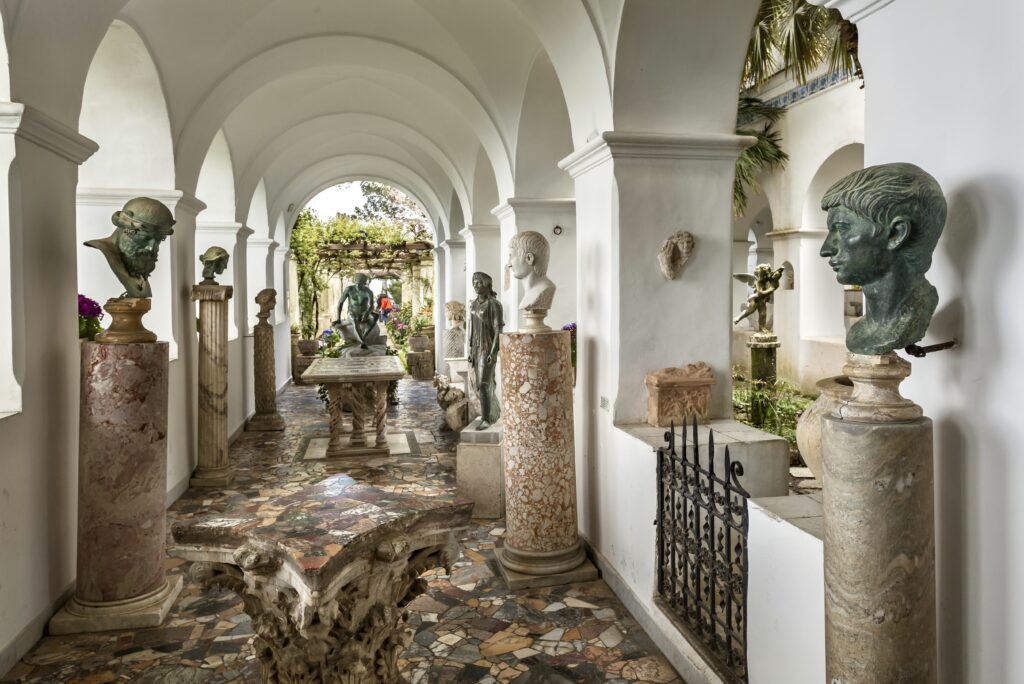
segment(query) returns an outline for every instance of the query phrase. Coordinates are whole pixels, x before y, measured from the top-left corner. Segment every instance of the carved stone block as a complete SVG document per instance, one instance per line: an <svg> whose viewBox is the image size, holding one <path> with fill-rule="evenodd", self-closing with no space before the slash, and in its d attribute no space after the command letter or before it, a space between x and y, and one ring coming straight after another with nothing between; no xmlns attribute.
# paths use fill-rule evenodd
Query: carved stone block
<svg viewBox="0 0 1024 684"><path fill-rule="evenodd" d="M434 355L432 351L423 351L419 352L409 351L406 358L409 372L415 379L425 380L431 380L434 376Z"/></svg>
<svg viewBox="0 0 1024 684"><path fill-rule="evenodd" d="M706 363L698 362L679 368L665 368L647 375L645 381L648 391L648 424L658 427L667 427L674 423L678 425L686 418L698 417L702 422L708 421L708 407L711 389L714 384L714 375L712 370Z"/></svg>

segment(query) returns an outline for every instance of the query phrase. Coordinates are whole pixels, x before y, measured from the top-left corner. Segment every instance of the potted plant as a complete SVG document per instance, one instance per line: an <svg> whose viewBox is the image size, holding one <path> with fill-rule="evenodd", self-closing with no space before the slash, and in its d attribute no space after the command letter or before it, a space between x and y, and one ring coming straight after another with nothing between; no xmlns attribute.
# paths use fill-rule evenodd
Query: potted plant
<svg viewBox="0 0 1024 684"><path fill-rule="evenodd" d="M100 305L95 300L78 293L78 308L79 338L92 341L98 333L104 330L100 322L104 314Z"/></svg>
<svg viewBox="0 0 1024 684"><path fill-rule="evenodd" d="M430 350L431 340L426 330L430 320L420 316L416 316L412 320L410 328L409 347L412 352L424 352Z"/></svg>

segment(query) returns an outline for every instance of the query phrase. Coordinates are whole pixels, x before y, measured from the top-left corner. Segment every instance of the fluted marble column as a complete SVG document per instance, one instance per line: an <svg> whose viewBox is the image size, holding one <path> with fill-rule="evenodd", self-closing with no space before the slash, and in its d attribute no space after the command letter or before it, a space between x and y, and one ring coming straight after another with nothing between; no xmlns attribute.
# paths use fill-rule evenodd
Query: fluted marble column
<svg viewBox="0 0 1024 684"><path fill-rule="evenodd" d="M164 567L168 400L168 346L167 342L112 344L82 342L78 506L77 575L74 595L50 622L50 634L60 634L149 627L160 625L182 587L180 575L168 580Z"/></svg>
<svg viewBox="0 0 1024 684"><path fill-rule="evenodd" d="M827 681L842 684L873 684L883 682L936 682L936 634L932 420L922 416L921 408L899 395L899 383L910 374L910 364L891 353L881 356L849 355L844 371L854 384L853 393L822 421L826 643Z"/></svg>
<svg viewBox="0 0 1024 684"><path fill-rule="evenodd" d="M596 578L596 571L586 559L578 533L577 520L573 404L573 380L570 351L570 334L565 331L550 331L536 334L514 333L501 335L500 357L502 370L504 475L506 500L506 531L504 548L500 550L499 559L511 588L557 584ZM567 575L581 568L588 576Z"/></svg>
<svg viewBox="0 0 1024 684"><path fill-rule="evenodd" d="M192 290L192 299L199 302L198 406L198 464L189 484L194 487L225 487L232 481L232 475L228 461L227 395L228 391L228 303L233 293L232 286L196 284Z"/></svg>

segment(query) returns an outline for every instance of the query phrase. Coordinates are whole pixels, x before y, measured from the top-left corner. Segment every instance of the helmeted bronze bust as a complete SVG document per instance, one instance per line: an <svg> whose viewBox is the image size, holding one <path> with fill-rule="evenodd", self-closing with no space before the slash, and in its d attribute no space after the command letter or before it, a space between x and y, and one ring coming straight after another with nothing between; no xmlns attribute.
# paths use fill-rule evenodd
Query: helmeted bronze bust
<svg viewBox="0 0 1024 684"><path fill-rule="evenodd" d="M152 294L148 278L155 269L160 243L173 233L174 219L169 209L159 201L145 197L138 197L128 201L121 210L112 214L112 221L116 228L112 234L105 238L86 241L85 245L98 249L103 253L112 271L125 288L122 298L150 298Z"/></svg>
<svg viewBox="0 0 1024 684"><path fill-rule="evenodd" d="M203 280L200 284L207 285L217 285L215 277L223 272L227 267L230 256L226 249L218 246L211 246L198 258L203 266Z"/></svg>

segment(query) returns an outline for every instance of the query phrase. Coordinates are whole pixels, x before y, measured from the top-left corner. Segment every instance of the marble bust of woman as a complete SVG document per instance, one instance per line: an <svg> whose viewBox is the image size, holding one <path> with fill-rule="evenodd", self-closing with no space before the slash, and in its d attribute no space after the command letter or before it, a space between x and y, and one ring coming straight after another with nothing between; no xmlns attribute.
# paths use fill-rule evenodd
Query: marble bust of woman
<svg viewBox="0 0 1024 684"><path fill-rule="evenodd" d="M520 331L531 332L550 330L544 323L544 318L551 306L557 286L546 276L550 256L550 247L545 237L536 231L523 231L512 238L509 244L509 266L514 277L524 282L525 291L520 303L520 309L525 312L525 322Z"/></svg>
<svg viewBox="0 0 1024 684"><path fill-rule="evenodd" d="M500 332L504 326L502 306L492 288L492 277L485 273L475 272L472 278L472 286L478 297L471 302L469 324L469 341L468 360L473 369L474 376L481 407L481 419L476 428L481 431L496 422L500 416L500 409L496 396L495 370L498 359Z"/></svg>

